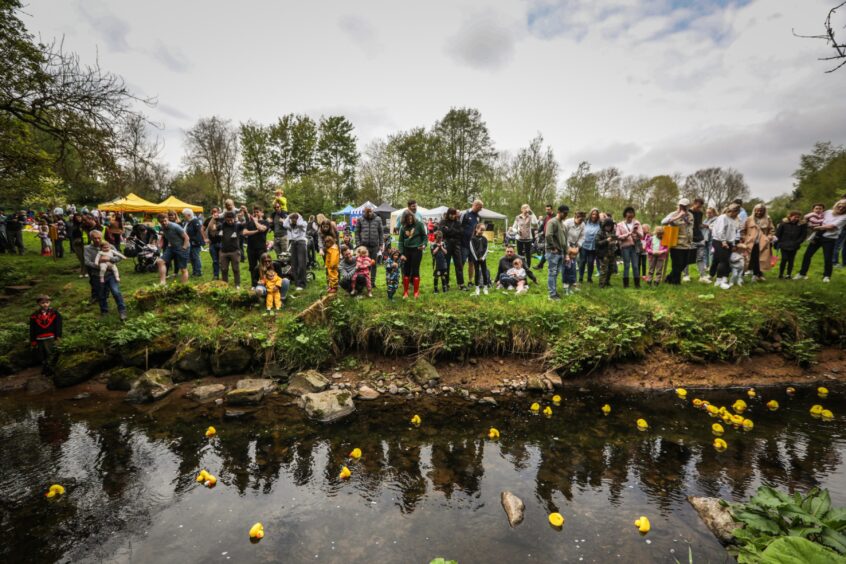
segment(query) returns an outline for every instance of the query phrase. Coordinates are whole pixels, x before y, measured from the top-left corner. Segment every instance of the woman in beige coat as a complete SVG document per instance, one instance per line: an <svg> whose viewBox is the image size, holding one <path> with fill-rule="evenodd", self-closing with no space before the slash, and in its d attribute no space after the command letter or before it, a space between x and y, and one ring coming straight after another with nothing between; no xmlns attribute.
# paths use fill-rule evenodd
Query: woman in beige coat
<svg viewBox="0 0 846 564"><path fill-rule="evenodd" d="M767 212L766 205L759 204L754 207L753 211L741 228L742 239L748 250L748 262L749 268L752 272L754 281L764 281L763 272L771 270L772 244L775 234L775 227Z"/></svg>

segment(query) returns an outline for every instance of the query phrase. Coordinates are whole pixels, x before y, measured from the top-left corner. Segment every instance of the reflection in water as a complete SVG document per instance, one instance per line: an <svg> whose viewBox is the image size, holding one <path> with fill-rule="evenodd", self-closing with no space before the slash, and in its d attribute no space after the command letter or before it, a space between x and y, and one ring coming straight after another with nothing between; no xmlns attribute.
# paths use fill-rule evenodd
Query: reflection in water
<svg viewBox="0 0 846 564"><path fill-rule="evenodd" d="M773 414L755 403L749 412L756 425L753 432L728 431L729 450L718 455L710 446L710 418L673 398L649 396L629 397L574 393L551 419L527 415L524 402L505 402L497 408L479 408L446 401L417 405L426 423L419 429L408 428L402 406L365 404L358 414L340 424L322 427L303 421L298 410L280 401L263 406L251 421L222 422L212 406L186 413L176 407L158 410L154 418L119 405L84 409L59 400L25 410L9 398L0 403L0 525L5 532L0 557L7 562L142 557L179 561L198 560L213 547L172 545L172 530L198 519L234 523L216 541L241 546L240 522L254 521L256 510L281 523L288 557L307 559L321 549L330 561L364 559L368 550L395 550L409 561L423 561L439 552L468 561L489 561L484 549L470 550L468 545L495 547L501 558L523 559L528 552L560 557L564 546L545 538L546 529L535 526L551 511L569 514L565 530L608 531L623 538L615 519L629 521L629 515L647 514L667 520L657 524L652 550L669 549L679 540L696 544L694 552L722 560L722 551L690 514L684 497L699 494L743 500L762 482L792 489L822 485L830 488L837 503L846 504L842 459L845 447L842 423L811 420L800 396ZM498 493L502 488L517 491L527 504L527 522L504 539ZM627 540L603 540L583 550L587 560L602 561L631 545L646 550L637 536ZM194 478L203 467L220 478L213 492L199 490ZM66 485L69 494L55 504L44 501L43 493L54 480ZM641 415L649 418L651 431L638 434L632 422ZM484 435L491 424L503 431L500 441L489 442ZM597 407L607 401L616 406L611 417L597 416ZM201 432L210 422L218 426L218 437L208 441ZM349 483L337 479L342 463L353 469ZM269 537L255 550L278 556ZM729 404L731 394L709 393L709 400ZM366 454L356 462L347 457L355 446ZM835 398L827 403L838 413L843 404ZM647 553L657 560L670 557L668 553ZM109 539L113 530L126 536Z"/></svg>

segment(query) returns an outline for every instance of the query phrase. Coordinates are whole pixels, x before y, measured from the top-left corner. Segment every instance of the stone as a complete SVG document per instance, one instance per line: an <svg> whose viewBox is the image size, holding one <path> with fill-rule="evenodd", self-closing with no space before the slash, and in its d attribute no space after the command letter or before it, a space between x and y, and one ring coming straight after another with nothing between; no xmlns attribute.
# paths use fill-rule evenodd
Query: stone
<svg viewBox="0 0 846 564"><path fill-rule="evenodd" d="M390 384L388 388L388 392L392 395L396 395L399 391L399 387L398 386L394 384Z"/></svg>
<svg viewBox="0 0 846 564"><path fill-rule="evenodd" d="M122 367L109 371L106 375L107 381L106 385L107 389L115 391L129 391L134 381L138 379L144 372L137 367Z"/></svg>
<svg viewBox="0 0 846 564"><path fill-rule="evenodd" d="M235 409L229 408L224 411L224 419L231 420L237 420L244 419L250 417L254 414L255 410L243 409Z"/></svg>
<svg viewBox="0 0 846 564"><path fill-rule="evenodd" d="M530 391L541 391L541 392L546 390L546 386L543 380L538 376L529 376L526 382L525 387Z"/></svg>
<svg viewBox="0 0 846 564"><path fill-rule="evenodd" d="M174 381L185 381L195 379L209 374L211 370L209 353L194 345L189 343L181 346L176 350L167 365L174 369Z"/></svg>
<svg viewBox="0 0 846 564"><path fill-rule="evenodd" d="M52 380L42 375L37 375L26 380L25 389L27 394L36 395L52 391L55 387Z"/></svg>
<svg viewBox="0 0 846 564"><path fill-rule="evenodd" d="M315 370L307 370L309 371L299 372L290 379L286 392L291 395L300 396L304 394L320 392L328 388L330 383L325 377Z"/></svg>
<svg viewBox="0 0 846 564"><path fill-rule="evenodd" d="M206 385L198 386L194 388L186 394L186 397L198 402L205 402L212 399L215 399L223 395L226 391L226 386L222 384L210 384Z"/></svg>
<svg viewBox="0 0 846 564"><path fill-rule="evenodd" d="M469 398L470 394L470 393L467 389L463 389L463 388L459 390L459 394L464 398Z"/></svg>
<svg viewBox="0 0 846 564"><path fill-rule="evenodd" d="M713 497L699 497L689 496L688 500L705 524L723 545L730 544L733 540L732 531L744 525L736 522L732 518L729 508L724 506L721 499Z"/></svg>
<svg viewBox="0 0 846 564"><path fill-rule="evenodd" d="M343 376L343 374L339 372L336 372L331 375L332 379L341 379Z"/></svg>
<svg viewBox="0 0 846 564"><path fill-rule="evenodd" d="M272 362L267 364L263 367L261 376L265 379L270 379L282 384L289 382L289 374L287 370L277 363Z"/></svg>
<svg viewBox="0 0 846 564"><path fill-rule="evenodd" d="M88 380L106 368L111 362L111 358L99 351L84 351L73 353L61 354L56 364L53 375L53 382L58 387L68 387Z"/></svg>
<svg viewBox="0 0 846 564"><path fill-rule="evenodd" d="M152 369L147 371L134 382L124 401L135 403L148 403L162 398L175 389L171 376L170 371L165 369Z"/></svg>
<svg viewBox="0 0 846 564"><path fill-rule="evenodd" d="M228 392L225 397L227 405L255 405L261 402L267 394L275 390L277 385L273 380L265 379L242 379L237 382L235 389Z"/></svg>
<svg viewBox="0 0 846 564"><path fill-rule="evenodd" d="M83 392L83 393L78 394L70 398L69 399L73 401L78 401L88 399L91 397L91 394L87 392Z"/></svg>
<svg viewBox="0 0 846 564"><path fill-rule="evenodd" d="M326 391L317 393L307 393L301 396L300 400L300 404L310 418L326 423L338 420L351 414L355 411L355 406L350 392L346 391Z"/></svg>
<svg viewBox="0 0 846 564"><path fill-rule="evenodd" d="M253 359L253 355L252 350L244 346L237 344L229 344L214 352L211 357L211 371L216 376L222 376L243 373L248 369Z"/></svg>
<svg viewBox="0 0 846 564"><path fill-rule="evenodd" d="M440 380L440 376L434 366L423 358L419 357L410 368L410 374L414 381L419 385L428 384L431 380L436 383Z"/></svg>
<svg viewBox="0 0 846 564"><path fill-rule="evenodd" d="M525 508L524 502L518 497L511 492L506 490L501 492L501 502L507 516L509 523L512 528L517 526L523 521Z"/></svg>
<svg viewBox="0 0 846 564"><path fill-rule="evenodd" d="M166 363L173 355L176 349L173 338L168 335L158 337L143 346L135 346L130 350L123 349L121 353L121 360L125 366L133 366L143 370L153 366L160 366Z"/></svg>
<svg viewBox="0 0 846 564"><path fill-rule="evenodd" d="M549 382L554 388L560 388L563 386L563 382L561 376L554 371L550 370L543 375L543 378Z"/></svg>
<svg viewBox="0 0 846 564"><path fill-rule="evenodd" d="M489 396L485 396L487 397L482 397L478 402L479 405L487 405L496 407L498 404L496 400L493 397Z"/></svg>
<svg viewBox="0 0 846 564"><path fill-rule="evenodd" d="M472 365L475 366L478 364L477 359L473 358L470 358L468 362Z"/></svg>
<svg viewBox="0 0 846 564"><path fill-rule="evenodd" d="M380 398L380 393L366 385L362 385L358 390L358 398L362 400L374 400Z"/></svg>

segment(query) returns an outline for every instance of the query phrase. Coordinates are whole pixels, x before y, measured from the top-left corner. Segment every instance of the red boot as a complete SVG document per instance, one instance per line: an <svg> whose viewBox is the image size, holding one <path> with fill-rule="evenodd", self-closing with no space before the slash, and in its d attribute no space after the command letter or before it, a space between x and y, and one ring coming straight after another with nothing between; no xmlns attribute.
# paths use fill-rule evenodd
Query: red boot
<svg viewBox="0 0 846 564"><path fill-rule="evenodd" d="M410 278L404 275L403 280L403 286L404 290L403 297L404 299L408 298L409 286Z"/></svg>
<svg viewBox="0 0 846 564"><path fill-rule="evenodd" d="M413 294L415 299L418 298L419 294L420 278L418 277L414 277L413 280Z"/></svg>

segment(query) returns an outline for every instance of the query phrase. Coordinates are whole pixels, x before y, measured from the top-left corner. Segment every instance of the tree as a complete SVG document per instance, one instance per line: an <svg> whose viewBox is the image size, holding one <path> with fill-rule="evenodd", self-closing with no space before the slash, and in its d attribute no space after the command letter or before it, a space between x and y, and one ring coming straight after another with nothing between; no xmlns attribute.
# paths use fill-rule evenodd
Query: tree
<svg viewBox="0 0 846 564"><path fill-rule="evenodd" d="M159 138L153 139L150 134L148 121L141 115L129 117L119 133L117 149L119 160L119 171L120 179L116 196L130 192L134 192L145 198L157 197L153 167L163 145Z"/></svg>
<svg viewBox="0 0 846 564"><path fill-rule="evenodd" d="M176 175L170 182L168 188L168 193L186 201L200 205L207 209L220 205L220 198L214 177L210 172L199 167L192 166Z"/></svg>
<svg viewBox="0 0 846 564"><path fill-rule="evenodd" d="M650 179L649 184L651 194L643 209L642 219L646 219L654 221L658 221L677 208L677 203L679 199L679 187L677 181L669 175L660 175Z"/></svg>
<svg viewBox="0 0 846 564"><path fill-rule="evenodd" d="M491 162L496 154L486 125L482 119L479 111L471 108L453 108L434 127L432 132L436 140L438 172L445 198L445 203L464 207L479 194L482 179L488 174Z"/></svg>
<svg viewBox="0 0 846 564"><path fill-rule="evenodd" d="M552 148L543 146L543 137L540 133L531 141L528 147L520 149L513 159L511 167L510 182L519 199L529 203L535 209L542 209L539 207L549 203L553 203L556 193L559 166L554 156ZM509 207L506 211L516 214L519 210Z"/></svg>
<svg viewBox="0 0 846 564"><path fill-rule="evenodd" d="M241 175L248 184L245 194L249 200L269 201L271 196L271 183L277 175L279 160L275 152L275 148L272 137L272 127L266 127L251 121L246 123L242 123L239 128L241 152Z"/></svg>
<svg viewBox="0 0 846 564"><path fill-rule="evenodd" d="M238 155L238 136L230 121L215 116L208 118L201 118L191 129L186 132L186 161L190 166L208 173L211 177L218 203L234 196L236 170Z"/></svg>
<svg viewBox="0 0 846 564"><path fill-rule="evenodd" d="M820 35L811 36L794 34L801 38L822 39L834 50L834 54L827 57L822 57L818 60L827 61L839 61L835 66L826 71L826 73L831 73L846 65L846 44L836 38L835 27L832 23L832 19L840 9L846 6L846 2L842 2L828 11L828 14L824 23L824 33Z"/></svg>
<svg viewBox="0 0 846 564"><path fill-rule="evenodd" d="M712 206L719 211L735 199L747 200L749 196L749 189L741 173L733 169L724 170L718 167L699 170L687 177L684 183L683 195L691 200L697 197L702 198L706 204Z"/></svg>
<svg viewBox="0 0 846 564"><path fill-rule="evenodd" d="M290 162L289 175L298 178L311 174L317 171L318 128L316 122L306 115L296 115L290 122Z"/></svg>
<svg viewBox="0 0 846 564"><path fill-rule="evenodd" d="M329 199L336 206L341 206L351 201L355 195L356 183L355 174L359 156L356 145L356 138L353 132L354 128L351 122L341 115L321 118L319 128L319 138L317 146L317 159L324 174L324 179L328 181Z"/></svg>
<svg viewBox="0 0 846 564"><path fill-rule="evenodd" d="M586 161L581 161L574 172L565 180L564 193L565 199L569 201L570 205L576 208L588 209L597 205L598 195L596 175L590 172L590 163Z"/></svg>
<svg viewBox="0 0 846 564"><path fill-rule="evenodd" d="M360 162L358 171L359 189L359 199L366 200L379 203L385 202L388 194L392 193L395 182L388 152L388 143L381 139L375 139L365 147L363 157Z"/></svg>
<svg viewBox="0 0 846 564"><path fill-rule="evenodd" d="M809 209L816 203L824 203L827 207L846 193L846 149L841 146L836 146L829 142L817 142L810 153L801 155L799 168L792 174L795 179L793 195L793 206L805 210Z"/></svg>

